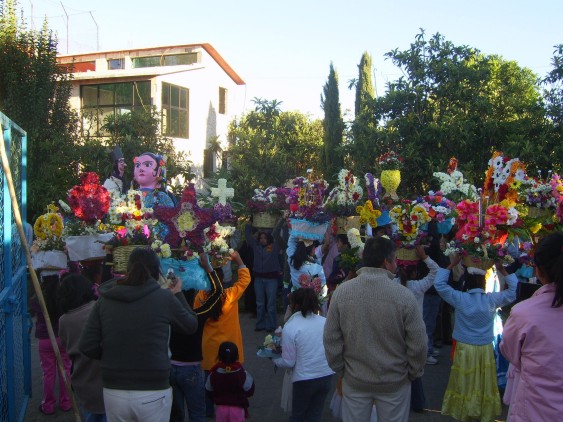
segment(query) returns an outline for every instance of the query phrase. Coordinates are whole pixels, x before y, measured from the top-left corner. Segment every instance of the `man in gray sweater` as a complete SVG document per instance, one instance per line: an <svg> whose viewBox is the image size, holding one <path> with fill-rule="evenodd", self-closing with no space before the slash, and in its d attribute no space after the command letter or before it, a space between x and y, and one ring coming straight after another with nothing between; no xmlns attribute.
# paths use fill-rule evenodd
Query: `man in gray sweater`
<svg viewBox="0 0 563 422"><path fill-rule="evenodd" d="M410 384L416 378L422 375L426 360L427 344L425 326L414 296L409 290L393 280L397 268L394 243L385 237L376 238L368 238L363 251L363 267L359 270L356 278L344 283L335 290L332 296L324 331L324 346L329 366L342 377L342 410L344 422L356 422L369 421L373 403L376 405L378 421L408 421L410 402Z"/></svg>

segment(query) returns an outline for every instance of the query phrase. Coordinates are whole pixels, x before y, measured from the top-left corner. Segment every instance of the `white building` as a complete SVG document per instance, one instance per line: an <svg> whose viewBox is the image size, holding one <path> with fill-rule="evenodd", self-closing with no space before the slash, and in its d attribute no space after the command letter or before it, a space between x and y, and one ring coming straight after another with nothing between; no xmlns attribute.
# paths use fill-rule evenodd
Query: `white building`
<svg viewBox="0 0 563 422"><path fill-rule="evenodd" d="M82 113L85 129L93 133L97 132L107 114L122 114L137 108L152 106L163 112L162 133L172 138L177 149L187 152L194 165L194 172L201 176L205 167L206 172L217 170L217 157L207 151L209 140L218 139L226 150L228 125L235 115L242 115L245 90L245 83L221 56L209 43L183 45L66 55L60 55L57 60L61 65L73 65L71 107Z"/></svg>

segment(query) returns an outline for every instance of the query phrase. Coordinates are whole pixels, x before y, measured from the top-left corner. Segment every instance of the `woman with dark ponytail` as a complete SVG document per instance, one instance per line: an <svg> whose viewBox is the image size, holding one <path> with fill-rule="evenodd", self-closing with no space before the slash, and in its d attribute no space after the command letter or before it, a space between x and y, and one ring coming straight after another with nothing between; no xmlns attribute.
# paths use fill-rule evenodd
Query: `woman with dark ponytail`
<svg viewBox="0 0 563 422"><path fill-rule="evenodd" d="M79 348L82 353L90 358L100 360L105 408L108 421L119 420L169 421L172 401L172 393L169 380L170 372L170 359L168 355L168 347L171 327L185 334L193 334L197 328L197 318L181 291L181 283L172 284L169 289L162 289L157 280L160 275L160 262L155 252L148 248L138 248L132 252L128 262L127 275L123 278L111 280L101 285L99 291L100 296L90 314L80 340Z"/></svg>
<svg viewBox="0 0 563 422"><path fill-rule="evenodd" d="M320 307L317 294L310 288L301 288L290 294L290 301L293 314L286 323L283 329L281 342L282 350L281 358L272 360L276 366L288 369L292 369L291 380L293 384L292 397L292 410L291 421L299 421L320 422L322 418L322 412L326 398L331 388L333 372L327 362L323 341L323 335L326 318L319 315Z"/></svg>
<svg viewBox="0 0 563 422"><path fill-rule="evenodd" d="M316 277L320 278L322 286L322 297L327 295L326 278L322 266L317 262L315 256L315 249L319 242L305 239L300 239L291 234L288 241L287 253L290 270L291 280L292 286L291 290L294 291L299 288L303 287L302 282L304 276L308 277L309 281Z"/></svg>
<svg viewBox="0 0 563 422"><path fill-rule="evenodd" d="M511 422L522 421L551 421L560 420L563 408L563 337L560 333L563 321L563 232L558 232L547 236L540 241L534 254L536 276L543 286L530 298L514 306L504 328L500 351L510 362L516 373L515 381L511 392L507 386L507 394L510 394L510 406L508 418Z"/></svg>

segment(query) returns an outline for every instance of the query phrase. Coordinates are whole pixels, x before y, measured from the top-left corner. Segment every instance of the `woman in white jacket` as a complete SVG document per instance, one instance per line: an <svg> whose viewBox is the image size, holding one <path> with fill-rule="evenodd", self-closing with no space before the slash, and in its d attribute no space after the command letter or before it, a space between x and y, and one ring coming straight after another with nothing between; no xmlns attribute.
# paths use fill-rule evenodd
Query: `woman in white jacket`
<svg viewBox="0 0 563 422"><path fill-rule="evenodd" d="M282 348L282 357L273 360L274 364L279 367L293 369L292 378L293 385L292 400L292 414L290 419L292 422L303 421L312 422L321 421L323 407L327 396L330 390L333 372L328 365L323 344L323 332L326 319L318 314L320 307L317 294L310 288L300 288L291 294L290 302L294 312L283 328L281 344Z"/></svg>

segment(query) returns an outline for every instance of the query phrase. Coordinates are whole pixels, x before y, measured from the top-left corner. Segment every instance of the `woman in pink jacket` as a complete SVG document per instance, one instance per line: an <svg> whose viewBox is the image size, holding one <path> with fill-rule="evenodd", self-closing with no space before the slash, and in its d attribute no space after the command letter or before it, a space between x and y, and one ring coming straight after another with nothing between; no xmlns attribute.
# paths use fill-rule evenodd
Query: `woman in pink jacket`
<svg viewBox="0 0 563 422"><path fill-rule="evenodd" d="M529 299L520 303L513 308L510 316L504 327L503 339L499 347L502 353L520 374L519 382L515 384L510 406L508 420L512 422L523 421L552 421L561 420L563 409L563 339L561 332L563 317L563 233L559 232L545 237L539 244L534 256L537 277L543 286Z"/></svg>

